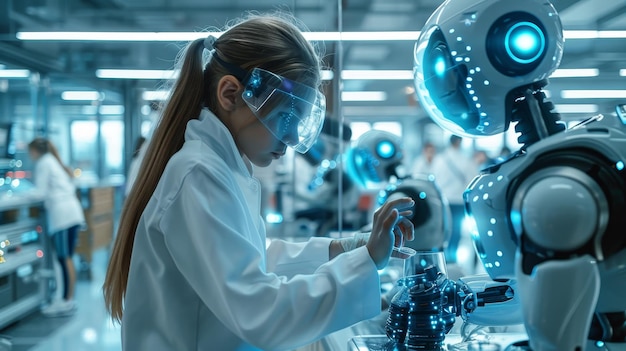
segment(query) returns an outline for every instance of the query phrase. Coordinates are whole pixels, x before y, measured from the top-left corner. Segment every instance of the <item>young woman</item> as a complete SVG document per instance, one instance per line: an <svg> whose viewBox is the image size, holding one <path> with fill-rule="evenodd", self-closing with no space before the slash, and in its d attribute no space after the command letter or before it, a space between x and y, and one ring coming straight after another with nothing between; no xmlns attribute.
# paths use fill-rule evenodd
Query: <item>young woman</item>
<svg viewBox="0 0 626 351"><path fill-rule="evenodd" d="M47 139L37 138L29 143L28 149L31 159L35 161L34 177L36 188L45 195L44 205L46 209L48 224L48 230L53 240L53 244L62 274L62 284L63 292L62 299L54 301L49 305L42 309L42 313L47 316L65 316L73 313L76 308L74 300L74 294L76 282L76 272L72 257L76 246L79 229L85 222L84 213L76 194L76 189L72 181L73 175L70 169L63 164L55 147Z"/></svg>
<svg viewBox="0 0 626 351"><path fill-rule="evenodd" d="M412 199L404 198L388 203L375 213L372 232L366 244L344 253L348 249L359 246L355 239L333 240L326 238L313 238L304 244L275 240L266 248L265 226L260 214L260 184L253 176L253 165L264 167L284 155L287 146L304 153L317 138L324 119L325 99L318 89L320 82L320 63L317 54L292 21L272 16L254 16L235 24L217 39L212 37L192 41L183 52L180 73L145 156L137 181L125 203L104 286L106 305L113 318L122 322L122 341L124 350L272 350L293 348L313 341L331 332L379 314L381 309L380 289L377 270L387 264L396 236L403 235L412 240L413 226L401 216L411 213Z"/></svg>

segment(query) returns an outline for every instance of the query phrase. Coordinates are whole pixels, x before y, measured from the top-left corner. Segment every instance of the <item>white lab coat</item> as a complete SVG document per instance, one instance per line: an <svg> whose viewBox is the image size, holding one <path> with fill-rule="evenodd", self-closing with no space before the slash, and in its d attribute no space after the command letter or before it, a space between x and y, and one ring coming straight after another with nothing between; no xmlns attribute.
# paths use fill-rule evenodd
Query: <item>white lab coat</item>
<svg viewBox="0 0 626 351"><path fill-rule="evenodd" d="M53 234L61 230L67 229L76 225L83 225L85 221L84 213L76 193L76 188L71 179L63 167L52 154L46 153L40 157L36 163L34 177L36 189L45 196L44 204L46 209L48 222L48 233Z"/></svg>
<svg viewBox="0 0 626 351"><path fill-rule="evenodd" d="M314 238L305 243L292 243L276 240L266 249L264 224L260 214L260 184L252 175L250 162L241 156L227 128L209 110L203 110L199 119L188 122L183 149L171 158L140 220L136 234L130 268L122 327L123 349L128 351L253 350L287 350L312 342L329 333L380 314L380 288L377 270L365 247L343 254L328 263L329 238Z"/></svg>

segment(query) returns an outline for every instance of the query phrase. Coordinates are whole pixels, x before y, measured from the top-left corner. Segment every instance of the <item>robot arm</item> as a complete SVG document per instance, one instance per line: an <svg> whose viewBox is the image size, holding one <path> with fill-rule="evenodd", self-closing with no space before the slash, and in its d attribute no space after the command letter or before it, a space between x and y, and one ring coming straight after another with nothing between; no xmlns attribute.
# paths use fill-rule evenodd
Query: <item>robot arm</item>
<svg viewBox="0 0 626 351"><path fill-rule="evenodd" d="M516 283L512 280L501 282L493 281L488 275L484 274L460 278L457 282L458 298L458 314L462 317L464 321L477 325L492 326L500 326L522 324L523 322L519 297L516 290Z"/></svg>

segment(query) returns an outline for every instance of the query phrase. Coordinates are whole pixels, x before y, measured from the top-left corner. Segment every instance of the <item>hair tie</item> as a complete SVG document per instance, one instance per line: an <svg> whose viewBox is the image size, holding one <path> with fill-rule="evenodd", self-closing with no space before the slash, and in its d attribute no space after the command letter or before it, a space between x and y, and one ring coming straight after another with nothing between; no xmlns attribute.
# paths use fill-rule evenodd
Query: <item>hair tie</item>
<svg viewBox="0 0 626 351"><path fill-rule="evenodd" d="M217 38L212 35L209 35L208 37L204 39L204 48L210 51L214 49L214 45L217 39Z"/></svg>

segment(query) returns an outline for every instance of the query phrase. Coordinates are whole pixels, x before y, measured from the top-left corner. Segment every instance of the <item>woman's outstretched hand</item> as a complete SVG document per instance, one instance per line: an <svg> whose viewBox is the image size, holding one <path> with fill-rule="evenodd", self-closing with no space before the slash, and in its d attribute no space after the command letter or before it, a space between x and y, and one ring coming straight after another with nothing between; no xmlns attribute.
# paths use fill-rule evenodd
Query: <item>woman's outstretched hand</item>
<svg viewBox="0 0 626 351"><path fill-rule="evenodd" d="M373 224L371 234L366 246L371 257L378 269L384 268L388 262L394 245L398 245L405 240L413 240L414 236L414 228L412 222L404 217L411 215L414 204L414 200L408 197L404 197L387 202L374 213Z"/></svg>

